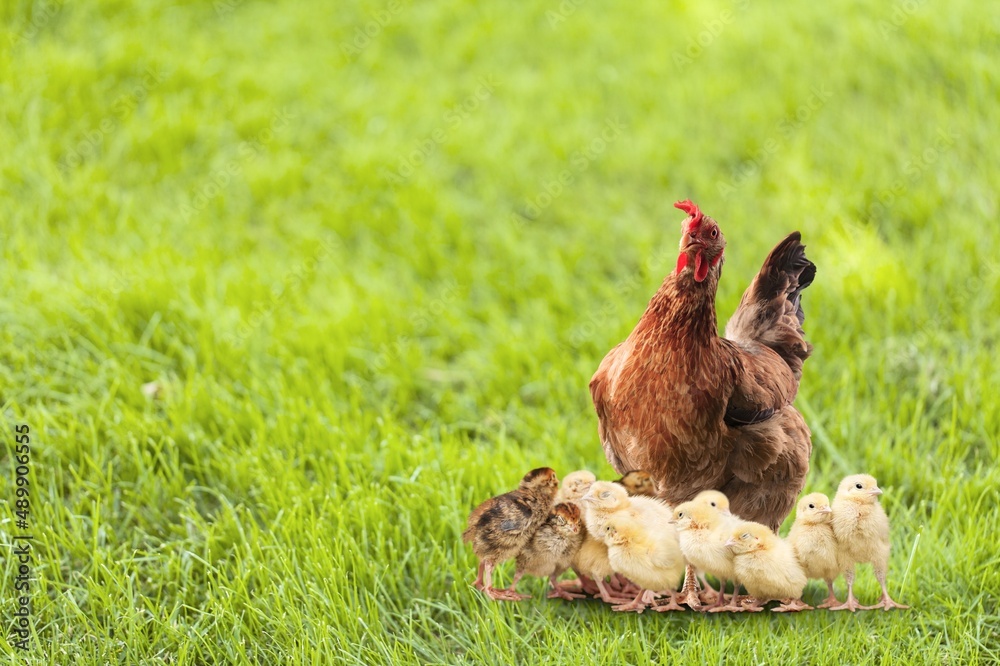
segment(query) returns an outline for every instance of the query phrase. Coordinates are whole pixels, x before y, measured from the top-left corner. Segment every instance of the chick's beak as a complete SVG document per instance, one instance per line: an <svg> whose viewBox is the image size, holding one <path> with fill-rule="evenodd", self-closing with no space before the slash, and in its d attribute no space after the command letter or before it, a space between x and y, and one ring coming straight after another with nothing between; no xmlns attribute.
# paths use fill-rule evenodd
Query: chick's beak
<svg viewBox="0 0 1000 666"><path fill-rule="evenodd" d="M725 548L726 547L731 547L737 545L737 541L735 539L731 538L724 543Z"/></svg>
<svg viewBox="0 0 1000 666"><path fill-rule="evenodd" d="M832 508L828 506L820 508L816 511L819 513L824 514L828 514L832 513Z"/></svg>
<svg viewBox="0 0 1000 666"><path fill-rule="evenodd" d="M730 517L732 516L731 510L727 509L720 512L723 516Z"/></svg>
<svg viewBox="0 0 1000 666"><path fill-rule="evenodd" d="M588 492L587 494L583 495L580 499L585 502L591 502L595 500L594 496Z"/></svg>
<svg viewBox="0 0 1000 666"><path fill-rule="evenodd" d="M877 497L883 494L883 491L877 487L875 487L869 491L870 494Z"/></svg>

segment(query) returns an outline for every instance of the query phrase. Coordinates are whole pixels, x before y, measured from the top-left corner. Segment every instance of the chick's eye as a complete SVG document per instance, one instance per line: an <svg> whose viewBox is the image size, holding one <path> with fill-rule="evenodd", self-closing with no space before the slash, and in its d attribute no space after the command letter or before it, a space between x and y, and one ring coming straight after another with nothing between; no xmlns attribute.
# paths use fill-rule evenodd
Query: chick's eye
<svg viewBox="0 0 1000 666"><path fill-rule="evenodd" d="M857 483L859 484L856 484L856 488L858 489L862 489L863 487L861 483Z"/></svg>
<svg viewBox="0 0 1000 666"><path fill-rule="evenodd" d="M710 503L712 507L717 507L716 502L712 502Z"/></svg>
<svg viewBox="0 0 1000 666"><path fill-rule="evenodd" d="M601 493L601 497L603 498L607 498L610 497L610 492L606 492L608 491Z"/></svg>
<svg viewBox="0 0 1000 666"><path fill-rule="evenodd" d="M741 539L745 540L749 538L749 533L744 533L746 534L741 535Z"/></svg>
<svg viewBox="0 0 1000 666"><path fill-rule="evenodd" d="M809 503L808 508L812 509L816 507L815 506L814 504L810 504Z"/></svg>

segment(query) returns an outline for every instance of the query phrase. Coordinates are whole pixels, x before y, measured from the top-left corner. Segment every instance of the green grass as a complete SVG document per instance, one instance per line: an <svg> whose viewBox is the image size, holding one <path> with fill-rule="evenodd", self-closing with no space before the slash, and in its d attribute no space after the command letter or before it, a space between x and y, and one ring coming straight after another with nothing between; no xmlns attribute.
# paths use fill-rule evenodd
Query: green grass
<svg viewBox="0 0 1000 666"><path fill-rule="evenodd" d="M11 645L16 561L3 550L0 614L5 652L38 664L381 663L672 663L996 663L1000 658L1000 484L998 155L1000 11L990 3L859 3L535 1L471 5L461 2L32 2L3 3L0 34L0 397L7 426L0 455L0 537L7 548L14 534L14 425L30 425L34 633L28 653ZM779 616L618 615L595 603L490 604L469 588L476 560L458 538L469 509L539 465L608 473L586 384L604 353L628 333L674 260L681 216L671 203L689 196L720 221L730 246L718 300L724 322L771 245L800 228L820 273L805 297L807 337L815 344L797 401L814 433L809 489L831 492L842 475L863 470L877 475L894 529L890 588L911 612ZM878 586L866 567L857 586L863 601L875 599ZM160 383L156 400L142 395L146 382ZM814 582L806 600L824 596Z"/></svg>

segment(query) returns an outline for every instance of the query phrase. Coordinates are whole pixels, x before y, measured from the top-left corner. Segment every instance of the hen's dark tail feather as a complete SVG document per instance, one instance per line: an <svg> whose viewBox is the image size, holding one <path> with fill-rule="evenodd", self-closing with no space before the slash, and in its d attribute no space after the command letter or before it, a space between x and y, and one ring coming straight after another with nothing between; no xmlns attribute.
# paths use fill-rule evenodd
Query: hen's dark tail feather
<svg viewBox="0 0 1000 666"><path fill-rule="evenodd" d="M738 307L726 326L725 337L742 345L762 344L772 349L784 359L797 378L801 378L802 365L812 352L812 346L805 340L802 326L805 316L801 303L801 292L812 283L816 273L816 266L806 258L805 247L801 242L801 234L795 231L777 245L768 256L761 269L744 294Z"/></svg>

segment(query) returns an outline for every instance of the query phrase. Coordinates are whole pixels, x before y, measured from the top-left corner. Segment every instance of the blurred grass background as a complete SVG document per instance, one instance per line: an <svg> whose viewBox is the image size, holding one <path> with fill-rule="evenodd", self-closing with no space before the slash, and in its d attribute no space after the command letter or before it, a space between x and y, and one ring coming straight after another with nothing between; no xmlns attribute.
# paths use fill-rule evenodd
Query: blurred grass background
<svg viewBox="0 0 1000 666"><path fill-rule="evenodd" d="M0 647L28 663L498 663L690 661L749 663L995 663L1000 660L998 525L998 230L1000 8L977 2L829 3L531 0L520 3L175 1L11 2L0 6L0 398L8 427L0 460L0 540L13 544L13 425L28 424L32 431L33 648L25 654L11 644L15 559L3 554ZM723 323L769 249L793 228L801 230L820 273L805 297L807 336L816 345L797 400L815 435L809 489L832 492L841 476L861 469L877 475L894 528L890 588L911 612L737 617L618 615L593 603L490 604L470 589L476 559L458 539L469 509L538 465L607 473L586 384L604 353L627 335L674 259L684 197L720 221L730 246L718 300ZM864 601L874 600L878 586L866 568L857 587Z"/></svg>

